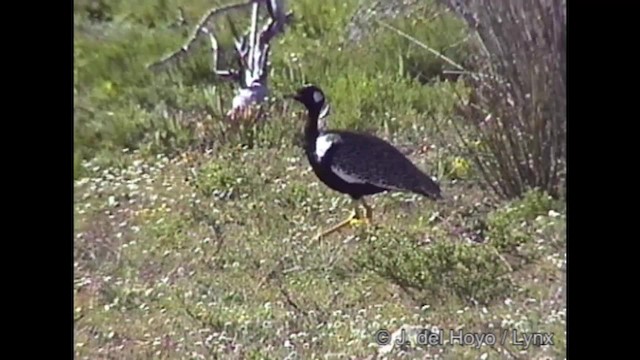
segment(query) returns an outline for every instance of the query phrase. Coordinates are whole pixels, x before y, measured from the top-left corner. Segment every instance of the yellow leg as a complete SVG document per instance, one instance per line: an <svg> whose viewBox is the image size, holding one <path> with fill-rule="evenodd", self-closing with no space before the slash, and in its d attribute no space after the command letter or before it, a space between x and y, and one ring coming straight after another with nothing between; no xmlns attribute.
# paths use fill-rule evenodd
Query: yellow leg
<svg viewBox="0 0 640 360"><path fill-rule="evenodd" d="M322 238L339 230L346 226L358 226L364 224L370 223L372 219L372 210L370 206L362 199L356 201L352 201L353 213L346 219L326 230L317 235L316 238L318 241ZM365 214L364 219L358 205L362 204L365 209Z"/></svg>
<svg viewBox="0 0 640 360"><path fill-rule="evenodd" d="M359 214L356 218L352 219L350 224L353 226L367 225L372 223L372 208L365 202L364 198L361 198L355 202L356 211L358 211L357 205L362 205L365 210L364 217L359 211L358 214Z"/></svg>
<svg viewBox="0 0 640 360"><path fill-rule="evenodd" d="M319 241L324 237L337 231L346 226L351 225L353 221L357 221L356 218L357 216L355 212L354 212L346 219L326 230L317 235L316 238Z"/></svg>
<svg viewBox="0 0 640 360"><path fill-rule="evenodd" d="M373 222L373 210L365 201L363 197L360 201L361 203L365 209L365 217L368 222L371 223Z"/></svg>

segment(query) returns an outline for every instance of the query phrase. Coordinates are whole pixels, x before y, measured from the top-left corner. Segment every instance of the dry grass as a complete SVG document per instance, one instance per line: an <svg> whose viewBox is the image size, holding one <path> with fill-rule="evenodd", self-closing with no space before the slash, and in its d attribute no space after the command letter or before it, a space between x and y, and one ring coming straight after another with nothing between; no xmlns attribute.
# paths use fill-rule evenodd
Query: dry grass
<svg viewBox="0 0 640 360"><path fill-rule="evenodd" d="M472 0L456 10L477 34L476 53L468 63L468 69L475 74L467 79L471 88L470 98L459 106L459 113L468 127L460 133L464 145L475 162L485 181L497 194L508 198L520 196L530 188L541 188L556 197L563 191L566 166L566 10L563 0L544 0L521 2L514 2L499 0ZM453 8L455 1L443 1Z"/></svg>

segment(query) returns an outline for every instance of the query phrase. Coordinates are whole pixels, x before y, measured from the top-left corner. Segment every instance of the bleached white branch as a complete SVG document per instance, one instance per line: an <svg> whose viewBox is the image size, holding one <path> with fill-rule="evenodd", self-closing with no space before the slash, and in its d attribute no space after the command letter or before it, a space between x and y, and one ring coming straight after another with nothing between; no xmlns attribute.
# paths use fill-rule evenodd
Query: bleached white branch
<svg viewBox="0 0 640 360"><path fill-rule="evenodd" d="M157 71L165 67L179 62L191 54L199 40L208 37L212 53L212 71L223 79L232 81L237 84L239 88L232 102L232 108L228 113L231 117L254 104L262 103L269 94L268 88L269 60L271 48L270 43L276 36L284 31L284 25L290 22L293 16L291 12L285 13L284 0L250 0L245 2L211 9L201 18L189 38L181 48L165 57L149 65L148 68L153 71ZM230 21L230 27L234 35L234 49L238 70L228 69L218 69L218 58L220 49L217 39L210 26L214 18L230 11L252 7L251 16L251 27L242 36L238 36L232 21ZM258 31L258 22L260 10L260 6L265 6L269 21Z"/></svg>
<svg viewBox="0 0 640 360"><path fill-rule="evenodd" d="M250 0L244 3L227 5L219 8L212 8L201 18L188 40L181 48L157 61L148 65L147 68L153 71L156 71L161 69L168 65L176 63L186 57L193 50L197 40L201 39L206 33L203 29L207 29L212 19L224 13L231 11L248 7L254 3L260 2L265 0Z"/></svg>

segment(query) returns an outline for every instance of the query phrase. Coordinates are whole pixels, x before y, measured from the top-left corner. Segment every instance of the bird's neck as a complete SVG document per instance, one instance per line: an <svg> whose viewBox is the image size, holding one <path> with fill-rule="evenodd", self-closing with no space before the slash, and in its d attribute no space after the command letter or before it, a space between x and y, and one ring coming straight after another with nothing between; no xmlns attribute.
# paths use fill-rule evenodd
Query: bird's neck
<svg viewBox="0 0 640 360"><path fill-rule="evenodd" d="M319 110L309 109L308 114L307 120L305 124L305 140L309 143L315 145L316 138L319 136L318 123L319 114Z"/></svg>

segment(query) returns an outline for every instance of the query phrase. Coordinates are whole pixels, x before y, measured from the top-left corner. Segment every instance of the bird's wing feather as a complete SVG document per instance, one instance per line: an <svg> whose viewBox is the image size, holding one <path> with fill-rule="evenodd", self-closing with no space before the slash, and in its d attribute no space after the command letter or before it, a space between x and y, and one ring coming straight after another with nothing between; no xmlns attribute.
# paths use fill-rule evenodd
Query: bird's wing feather
<svg viewBox="0 0 640 360"><path fill-rule="evenodd" d="M331 148L330 164L332 171L345 180L352 183L367 183L390 190L415 191L420 193L438 195L441 191L436 183L419 169L397 149L387 142L371 135L337 131L333 133L339 134L339 141L334 142Z"/></svg>
<svg viewBox="0 0 640 360"><path fill-rule="evenodd" d="M331 171L336 175L346 182L352 184L365 184L370 182L358 175L348 170L343 168L338 165L331 165Z"/></svg>

